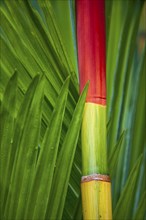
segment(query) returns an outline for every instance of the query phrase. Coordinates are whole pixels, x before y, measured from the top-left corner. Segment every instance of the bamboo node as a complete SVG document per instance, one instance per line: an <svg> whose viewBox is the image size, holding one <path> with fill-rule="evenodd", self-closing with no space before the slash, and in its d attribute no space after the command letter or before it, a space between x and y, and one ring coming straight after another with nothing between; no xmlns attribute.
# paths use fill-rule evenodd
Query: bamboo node
<svg viewBox="0 0 146 220"><path fill-rule="evenodd" d="M111 180L110 181L110 176L109 175L95 174L90 174L92 175L82 176L81 181L81 183L85 182L94 181L99 181L110 182Z"/></svg>

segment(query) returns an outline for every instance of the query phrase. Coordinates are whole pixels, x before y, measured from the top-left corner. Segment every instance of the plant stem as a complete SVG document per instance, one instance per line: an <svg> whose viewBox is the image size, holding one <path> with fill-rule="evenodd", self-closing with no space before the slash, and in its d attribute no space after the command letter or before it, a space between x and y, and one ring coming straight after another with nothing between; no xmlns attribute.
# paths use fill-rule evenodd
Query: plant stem
<svg viewBox="0 0 146 220"><path fill-rule="evenodd" d="M82 197L83 215L84 219L112 219L111 200L111 186L110 179L108 175L106 145L106 54L105 47L106 49L105 40L105 4L104 0L83 0L85 1L76 0L77 29L78 56L80 87L80 92L82 90L88 80L90 80L90 84L84 110L81 136L82 142L82 171L83 175L81 183Z"/></svg>

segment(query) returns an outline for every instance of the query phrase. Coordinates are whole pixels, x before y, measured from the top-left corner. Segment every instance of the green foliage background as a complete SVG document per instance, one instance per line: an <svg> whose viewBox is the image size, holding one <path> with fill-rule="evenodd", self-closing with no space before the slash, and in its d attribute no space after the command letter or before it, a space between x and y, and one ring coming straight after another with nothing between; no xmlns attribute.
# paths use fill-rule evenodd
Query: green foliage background
<svg viewBox="0 0 146 220"><path fill-rule="evenodd" d="M75 25L75 10L74 1L39 1L6 0L0 2L1 24L0 36L1 42L1 76L0 84L1 118L0 135L1 147L0 158L1 172L0 176L1 198L1 219L32 219L72 219L77 220L82 219L80 189L81 167L81 147L79 135L83 109L88 84L79 99L77 60L77 55ZM112 179L113 219L126 220L132 219L139 220L146 219L145 206L145 165L146 161L145 140L145 45L140 55L137 49L139 39L145 42L138 30L144 2L136 0L128 1L110 1L106 0L107 66L107 128L109 172Z"/></svg>

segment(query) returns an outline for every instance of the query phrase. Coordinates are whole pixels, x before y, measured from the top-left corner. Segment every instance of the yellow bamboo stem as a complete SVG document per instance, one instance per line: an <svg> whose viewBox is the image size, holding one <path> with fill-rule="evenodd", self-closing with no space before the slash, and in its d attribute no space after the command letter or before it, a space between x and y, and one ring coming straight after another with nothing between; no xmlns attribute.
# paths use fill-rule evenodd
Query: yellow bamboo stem
<svg viewBox="0 0 146 220"><path fill-rule="evenodd" d="M88 180L82 180L81 187L82 195L82 199L83 219L86 220L112 220L112 214L111 195L111 185L110 181L97 180L100 179L100 178L93 178L92 179L88 181L89 177L95 176L93 175L89 175L87 179ZM105 175L94 175L97 176L102 176L108 177ZM101 178L102 179L104 179L105 178Z"/></svg>

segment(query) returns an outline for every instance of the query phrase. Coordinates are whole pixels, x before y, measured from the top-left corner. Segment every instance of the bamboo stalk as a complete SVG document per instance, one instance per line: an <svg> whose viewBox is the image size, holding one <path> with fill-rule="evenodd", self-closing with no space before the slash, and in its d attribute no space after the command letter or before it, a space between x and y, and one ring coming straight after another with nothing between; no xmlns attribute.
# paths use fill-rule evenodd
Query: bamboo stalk
<svg viewBox="0 0 146 220"><path fill-rule="evenodd" d="M84 110L81 135L82 145L82 171L83 175L81 183L83 216L84 220L88 219L112 219L111 190L110 178L108 175L106 145L106 75L105 32L105 4L104 0L93 0L95 1L87 0L76 0L77 29L78 56L80 87L80 92L82 90L88 80L90 80L90 84Z"/></svg>

